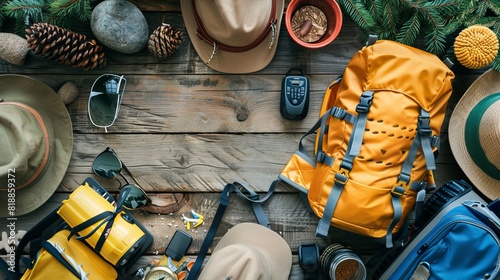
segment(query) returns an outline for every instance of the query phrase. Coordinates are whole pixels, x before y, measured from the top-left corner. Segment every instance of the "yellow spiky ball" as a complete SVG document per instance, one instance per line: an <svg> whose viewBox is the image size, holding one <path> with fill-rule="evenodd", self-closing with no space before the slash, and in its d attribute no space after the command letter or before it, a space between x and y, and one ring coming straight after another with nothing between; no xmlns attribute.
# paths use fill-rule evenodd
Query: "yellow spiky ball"
<svg viewBox="0 0 500 280"><path fill-rule="evenodd" d="M488 66L494 60L498 53L499 45L498 39L495 33L487 27L478 25L474 25L462 30L456 38L454 45L454 49L457 60L464 66L471 69L476 69Z"/></svg>

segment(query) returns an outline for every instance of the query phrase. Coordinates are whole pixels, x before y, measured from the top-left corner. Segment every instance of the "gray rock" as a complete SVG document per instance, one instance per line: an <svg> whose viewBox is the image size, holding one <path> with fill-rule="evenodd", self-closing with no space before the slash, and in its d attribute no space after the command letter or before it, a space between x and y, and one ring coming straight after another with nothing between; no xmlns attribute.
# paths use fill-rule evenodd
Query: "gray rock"
<svg viewBox="0 0 500 280"><path fill-rule="evenodd" d="M96 38L104 45L116 51L129 54L141 51L147 43L149 32L147 22L141 11L134 5L128 1L120 0L106 0L97 5L94 9L91 16L91 29Z"/></svg>

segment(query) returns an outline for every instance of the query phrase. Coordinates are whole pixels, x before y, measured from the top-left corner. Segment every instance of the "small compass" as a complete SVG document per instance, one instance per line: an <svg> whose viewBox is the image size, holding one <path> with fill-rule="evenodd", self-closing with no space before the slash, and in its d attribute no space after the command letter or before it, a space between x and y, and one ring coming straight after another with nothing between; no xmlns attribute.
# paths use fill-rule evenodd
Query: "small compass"
<svg viewBox="0 0 500 280"><path fill-rule="evenodd" d="M161 265L150 270L146 275L144 279L147 280L178 280L178 278L176 274L170 269Z"/></svg>

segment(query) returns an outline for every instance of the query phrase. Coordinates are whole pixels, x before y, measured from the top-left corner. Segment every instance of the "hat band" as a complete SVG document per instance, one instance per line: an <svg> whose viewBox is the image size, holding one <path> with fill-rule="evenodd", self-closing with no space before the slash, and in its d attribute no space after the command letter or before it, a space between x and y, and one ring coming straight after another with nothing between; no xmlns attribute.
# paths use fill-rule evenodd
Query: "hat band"
<svg viewBox="0 0 500 280"><path fill-rule="evenodd" d="M49 137L47 129L45 125L42 117L36 110L31 107L21 103L15 102L2 102L0 105L11 105L18 106L24 109L33 115L39 124L43 134L46 143L43 158L41 163L38 168L31 177L27 181L22 184L16 186L16 189L20 189L27 186L35 181L40 175L44 170L49 160L49 154L50 150L49 143Z"/></svg>
<svg viewBox="0 0 500 280"><path fill-rule="evenodd" d="M270 32L276 30L272 26L276 24L276 0L272 0L272 6L271 11L268 22L266 26L268 26L261 35L248 45L244 46L233 46L222 43L218 41L209 35L205 28L201 19L197 11L196 6L195 0L191 0L193 13L196 23L198 27L197 34L200 38L202 40L215 48L213 49L219 49L223 51L232 52L243 52L248 51L254 48L264 41L267 37Z"/></svg>
<svg viewBox="0 0 500 280"><path fill-rule="evenodd" d="M500 92L491 95L481 100L471 111L466 121L464 133L465 133L465 144L468 152L471 158L478 167L482 169L484 173L497 180L500 180L500 174L499 169L492 164L488 159L483 149L480 144L479 130L479 126L482 118L487 109L493 104L498 101L500 101Z"/></svg>

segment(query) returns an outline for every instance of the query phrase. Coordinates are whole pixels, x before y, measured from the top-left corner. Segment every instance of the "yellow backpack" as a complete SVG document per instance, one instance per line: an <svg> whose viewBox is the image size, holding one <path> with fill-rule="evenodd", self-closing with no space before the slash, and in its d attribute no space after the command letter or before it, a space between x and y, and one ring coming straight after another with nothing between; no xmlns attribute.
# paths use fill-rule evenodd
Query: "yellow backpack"
<svg viewBox="0 0 500 280"><path fill-rule="evenodd" d="M312 210L320 219L316 232L316 236L326 236L330 225L351 232L384 240L387 247L392 247L392 234L397 233L417 201L417 195L423 203L426 188L435 184L431 173L435 166L434 153L438 148L440 131L445 115L447 102L452 92L453 73L446 64L430 53L392 41L370 38L370 42L357 53L348 64L342 76L331 84L326 90L318 122L301 138L298 149L279 175L279 179L305 193ZM305 137L316 132L316 137L314 157L308 155L302 142Z"/></svg>

